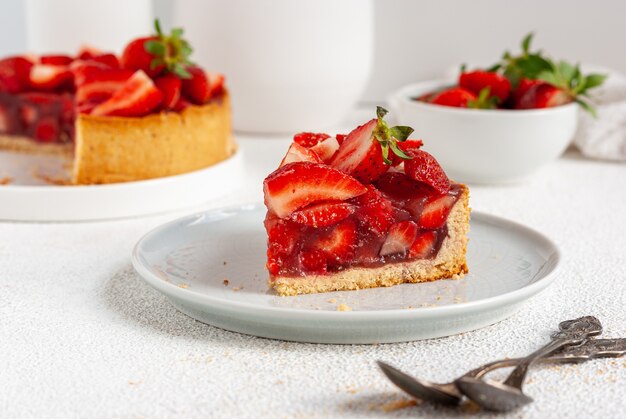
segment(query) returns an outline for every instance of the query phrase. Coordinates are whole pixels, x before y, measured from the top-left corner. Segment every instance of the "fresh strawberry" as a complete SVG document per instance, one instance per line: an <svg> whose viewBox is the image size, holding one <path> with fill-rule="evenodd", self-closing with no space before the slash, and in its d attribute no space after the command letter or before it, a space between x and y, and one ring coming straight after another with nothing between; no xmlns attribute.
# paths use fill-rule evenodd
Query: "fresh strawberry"
<svg viewBox="0 0 626 419"><path fill-rule="evenodd" d="M516 106L519 101L524 94L533 86L545 83L543 80L539 80L524 78L520 78L517 88L512 91L511 98L514 106Z"/></svg>
<svg viewBox="0 0 626 419"><path fill-rule="evenodd" d="M191 66L186 69L191 74L191 78L182 80L182 93L194 103L200 105L205 104L211 97L211 87L206 73L202 68L195 66Z"/></svg>
<svg viewBox="0 0 626 419"><path fill-rule="evenodd" d="M368 229L378 236L382 236L387 232L394 221L393 212L393 204L387 199L372 185L368 185L366 193L361 195L353 200L357 205L357 219Z"/></svg>
<svg viewBox="0 0 626 419"><path fill-rule="evenodd" d="M81 81L76 83L77 87L76 92L76 102L81 103L86 101L101 102L108 99L118 90L122 87L125 83L134 73L129 70L114 69L93 67L88 70L81 72Z"/></svg>
<svg viewBox="0 0 626 419"><path fill-rule="evenodd" d="M407 140L403 142L398 143L398 147L407 154L411 150L415 150L420 149L423 144L423 140L417 139L419 140ZM393 152L390 156L392 162L392 166L397 166L401 163L405 161L405 159L403 159L394 153Z"/></svg>
<svg viewBox="0 0 626 419"><path fill-rule="evenodd" d="M329 162L338 149L340 145L335 137L330 137L321 141L310 149L315 152L320 158L324 162Z"/></svg>
<svg viewBox="0 0 626 419"><path fill-rule="evenodd" d="M150 78L142 71L138 69L131 78L127 80L121 88L115 92L111 98L97 106L92 110L91 114L97 116L142 116L149 113L160 105L162 98L162 94L156 87Z"/></svg>
<svg viewBox="0 0 626 419"><path fill-rule="evenodd" d="M306 162L298 162L283 166L268 176L264 181L264 193L265 203L269 210L281 218L285 218L294 211L317 201L334 200L346 200L363 194L367 191L366 187L349 175L325 165Z"/></svg>
<svg viewBox="0 0 626 419"><path fill-rule="evenodd" d="M547 108L561 105L572 102L573 98L566 92L547 83L542 83L529 87L526 91L520 98L516 104L516 109L528 109Z"/></svg>
<svg viewBox="0 0 626 419"><path fill-rule="evenodd" d="M374 139L374 132L377 128L378 124L378 119L373 119L365 124L358 127L350 133L341 145L329 163L329 165L349 174L364 183L370 183L374 181L387 171L389 167L384 161L380 143Z"/></svg>
<svg viewBox="0 0 626 419"><path fill-rule="evenodd" d="M48 91L66 88L72 85L73 79L73 75L68 66L64 65L36 64L31 69L29 79L32 87L38 90Z"/></svg>
<svg viewBox="0 0 626 419"><path fill-rule="evenodd" d="M0 92L7 92L13 94L28 90L30 86L30 73L33 63L26 58L18 56L1 59L0 62Z"/></svg>
<svg viewBox="0 0 626 419"><path fill-rule="evenodd" d="M40 57L39 62L42 64L57 65L66 66L72 63L73 60L74 59L66 55L44 55Z"/></svg>
<svg viewBox="0 0 626 419"><path fill-rule="evenodd" d="M451 210L455 202L455 198L447 194L444 195L434 196L430 198L425 202L419 221L420 227L427 229L438 229L444 225Z"/></svg>
<svg viewBox="0 0 626 419"><path fill-rule="evenodd" d="M479 71L465 72L461 73L459 80L459 86L470 91L476 95L478 95L485 88L489 88L490 96L498 97L499 103L503 103L509 96L511 89L510 81L504 76L498 73L478 70Z"/></svg>
<svg viewBox="0 0 626 419"><path fill-rule="evenodd" d="M434 189L424 183L416 181L405 174L397 172L387 172L374 184L378 190L391 197L397 200L409 200L418 197L429 196L437 193Z"/></svg>
<svg viewBox="0 0 626 419"><path fill-rule="evenodd" d="M323 202L321 203L313 204L299 210L295 211L291 214L290 219L294 222L316 228L324 227L336 224L353 214L355 210L355 206L345 202Z"/></svg>
<svg viewBox="0 0 626 419"><path fill-rule="evenodd" d="M381 256L386 256L391 254L402 253L402 254L406 253L413 243L417 235L418 228L414 221L402 221L393 225L392 225L384 242L381 248L380 253Z"/></svg>
<svg viewBox="0 0 626 419"><path fill-rule="evenodd" d="M345 262L353 256L357 242L356 226L353 220L347 219L337 225L333 228L317 237L315 241L311 245L313 249L321 251L330 263L336 262L339 263Z"/></svg>
<svg viewBox="0 0 626 419"><path fill-rule="evenodd" d="M446 174L437 161L433 156L426 152L418 149L419 150L410 150L409 153L412 157L411 159L405 161L404 166L406 174L411 178L417 181L422 182L432 187L440 193L444 193L448 191L450 187L450 182Z"/></svg>
<svg viewBox="0 0 626 419"><path fill-rule="evenodd" d="M327 262L326 257L321 250L303 250L299 256L299 260L304 272L311 274L323 274L327 272Z"/></svg>
<svg viewBox="0 0 626 419"><path fill-rule="evenodd" d="M281 162L279 166L280 167L290 163L308 161L306 162L319 163L323 163L319 156L315 152L296 143L292 143L289 148L285 156Z"/></svg>
<svg viewBox="0 0 626 419"><path fill-rule="evenodd" d="M476 95L470 91L466 89L458 87L454 87L442 91L437 94L432 98L431 103L444 106L455 107L468 107L468 102L473 101L477 99Z"/></svg>
<svg viewBox="0 0 626 419"><path fill-rule="evenodd" d="M322 141L326 139L330 138L330 135L323 133L302 132L294 135L293 141L299 144L304 147L310 148L316 145Z"/></svg>
<svg viewBox="0 0 626 419"><path fill-rule="evenodd" d="M347 136L347 134L337 134L336 137L337 140L340 145L341 145Z"/></svg>
<svg viewBox="0 0 626 419"><path fill-rule="evenodd" d="M155 58L146 48L146 43L150 41L156 41L160 38L156 36L151 36L149 37L144 37L133 40L126 46L120 58L120 64L123 69L135 71L140 70L144 71L149 77L154 77L163 72L166 64L162 63L152 67L152 63Z"/></svg>
<svg viewBox="0 0 626 419"><path fill-rule="evenodd" d="M180 78L172 74L167 74L154 80L156 87L160 90L163 95L162 105L163 109L174 109L181 97L181 92L182 82Z"/></svg>
<svg viewBox="0 0 626 419"><path fill-rule="evenodd" d="M53 142L58 137L59 133L59 127L58 123L54 118L50 117L46 117L39 120L36 125L34 131L34 135L37 140L41 142Z"/></svg>
<svg viewBox="0 0 626 419"><path fill-rule="evenodd" d="M422 259L427 258L433 255L434 250L438 235L436 231L427 231L419 234L411 246L408 253L409 258L418 258Z"/></svg>

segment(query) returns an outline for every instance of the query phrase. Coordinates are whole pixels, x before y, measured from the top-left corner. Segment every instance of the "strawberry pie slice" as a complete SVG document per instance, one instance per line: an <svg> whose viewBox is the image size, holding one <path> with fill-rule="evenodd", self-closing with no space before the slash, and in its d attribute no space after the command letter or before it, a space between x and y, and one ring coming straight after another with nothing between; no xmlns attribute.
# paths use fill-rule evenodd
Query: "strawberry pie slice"
<svg viewBox="0 0 626 419"><path fill-rule="evenodd" d="M346 136L309 133L297 134L279 168L264 180L264 195L267 212L265 226L268 236L267 265L270 276L270 284L281 296L376 287L431 281L444 278L457 278L467 272L466 251L470 211L468 205L469 192L466 186L450 181L434 157L421 149L421 140L407 140L413 129L401 126L389 127L383 118L388 111L378 107L377 117L356 128Z"/></svg>

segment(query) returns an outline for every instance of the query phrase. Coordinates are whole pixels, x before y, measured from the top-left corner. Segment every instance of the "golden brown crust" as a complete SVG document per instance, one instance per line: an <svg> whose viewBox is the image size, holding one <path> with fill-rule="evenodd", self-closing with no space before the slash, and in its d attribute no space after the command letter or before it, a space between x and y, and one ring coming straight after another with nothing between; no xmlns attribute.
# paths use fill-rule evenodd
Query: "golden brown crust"
<svg viewBox="0 0 626 419"><path fill-rule="evenodd" d="M172 112L149 115L142 118L79 116L76 125L76 146L73 179L75 184L94 184L133 181L174 175L189 172L207 167L225 159L235 152L236 146L232 136L230 104L228 94L224 94L222 99L203 106L191 106L179 113Z"/></svg>
<svg viewBox="0 0 626 419"><path fill-rule="evenodd" d="M46 143L38 142L30 138L23 136L15 136L3 134L0 134L0 150L5 150L23 153L34 154L38 154L71 155L73 148L73 143Z"/></svg>
<svg viewBox="0 0 626 419"><path fill-rule="evenodd" d="M466 260L466 252L468 239L470 211L469 204L469 190L464 184L462 194L450 213L447 221L448 235L444 240L440 250L435 258L409 261L390 264L374 268L366 268L358 267L349 269L329 275L312 275L304 277L276 277L270 280L270 286L274 287L279 295L285 296L345 290L355 290L359 289L390 286L405 283L427 282L445 278L458 278L468 272Z"/></svg>

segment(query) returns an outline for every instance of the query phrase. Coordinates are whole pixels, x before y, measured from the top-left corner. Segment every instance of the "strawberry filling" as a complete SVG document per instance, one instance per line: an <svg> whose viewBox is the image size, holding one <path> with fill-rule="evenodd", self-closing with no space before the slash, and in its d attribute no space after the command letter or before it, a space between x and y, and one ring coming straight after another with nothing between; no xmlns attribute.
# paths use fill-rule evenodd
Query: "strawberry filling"
<svg viewBox="0 0 626 419"><path fill-rule="evenodd" d="M386 111L379 109L378 118L358 127L338 142L339 136L313 133L297 133L279 168L264 180L265 203L268 209L265 226L268 236L267 268L271 276L292 277L329 274L355 267L374 267L417 259L428 259L436 257L447 235L447 220L452 209L462 194L463 186L450 182L443 170L431 155L419 149L423 143L418 140L406 140L412 130L407 127L388 127L382 119Z"/></svg>

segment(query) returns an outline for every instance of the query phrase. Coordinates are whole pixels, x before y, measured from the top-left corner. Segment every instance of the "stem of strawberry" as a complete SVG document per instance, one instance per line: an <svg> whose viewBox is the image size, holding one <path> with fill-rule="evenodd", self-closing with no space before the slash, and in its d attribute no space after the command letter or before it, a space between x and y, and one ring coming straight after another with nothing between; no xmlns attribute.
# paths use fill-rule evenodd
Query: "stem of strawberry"
<svg viewBox="0 0 626 419"><path fill-rule="evenodd" d="M383 157L384 163L390 165L393 163L389 158L389 151L393 152L395 155L404 160L410 160L412 157L408 155L398 147L398 142L402 142L406 141L413 131L413 128L406 126L399 126L389 127L384 117L388 112L385 108L378 106L376 112L378 120L377 126L373 133L373 138L380 143Z"/></svg>

